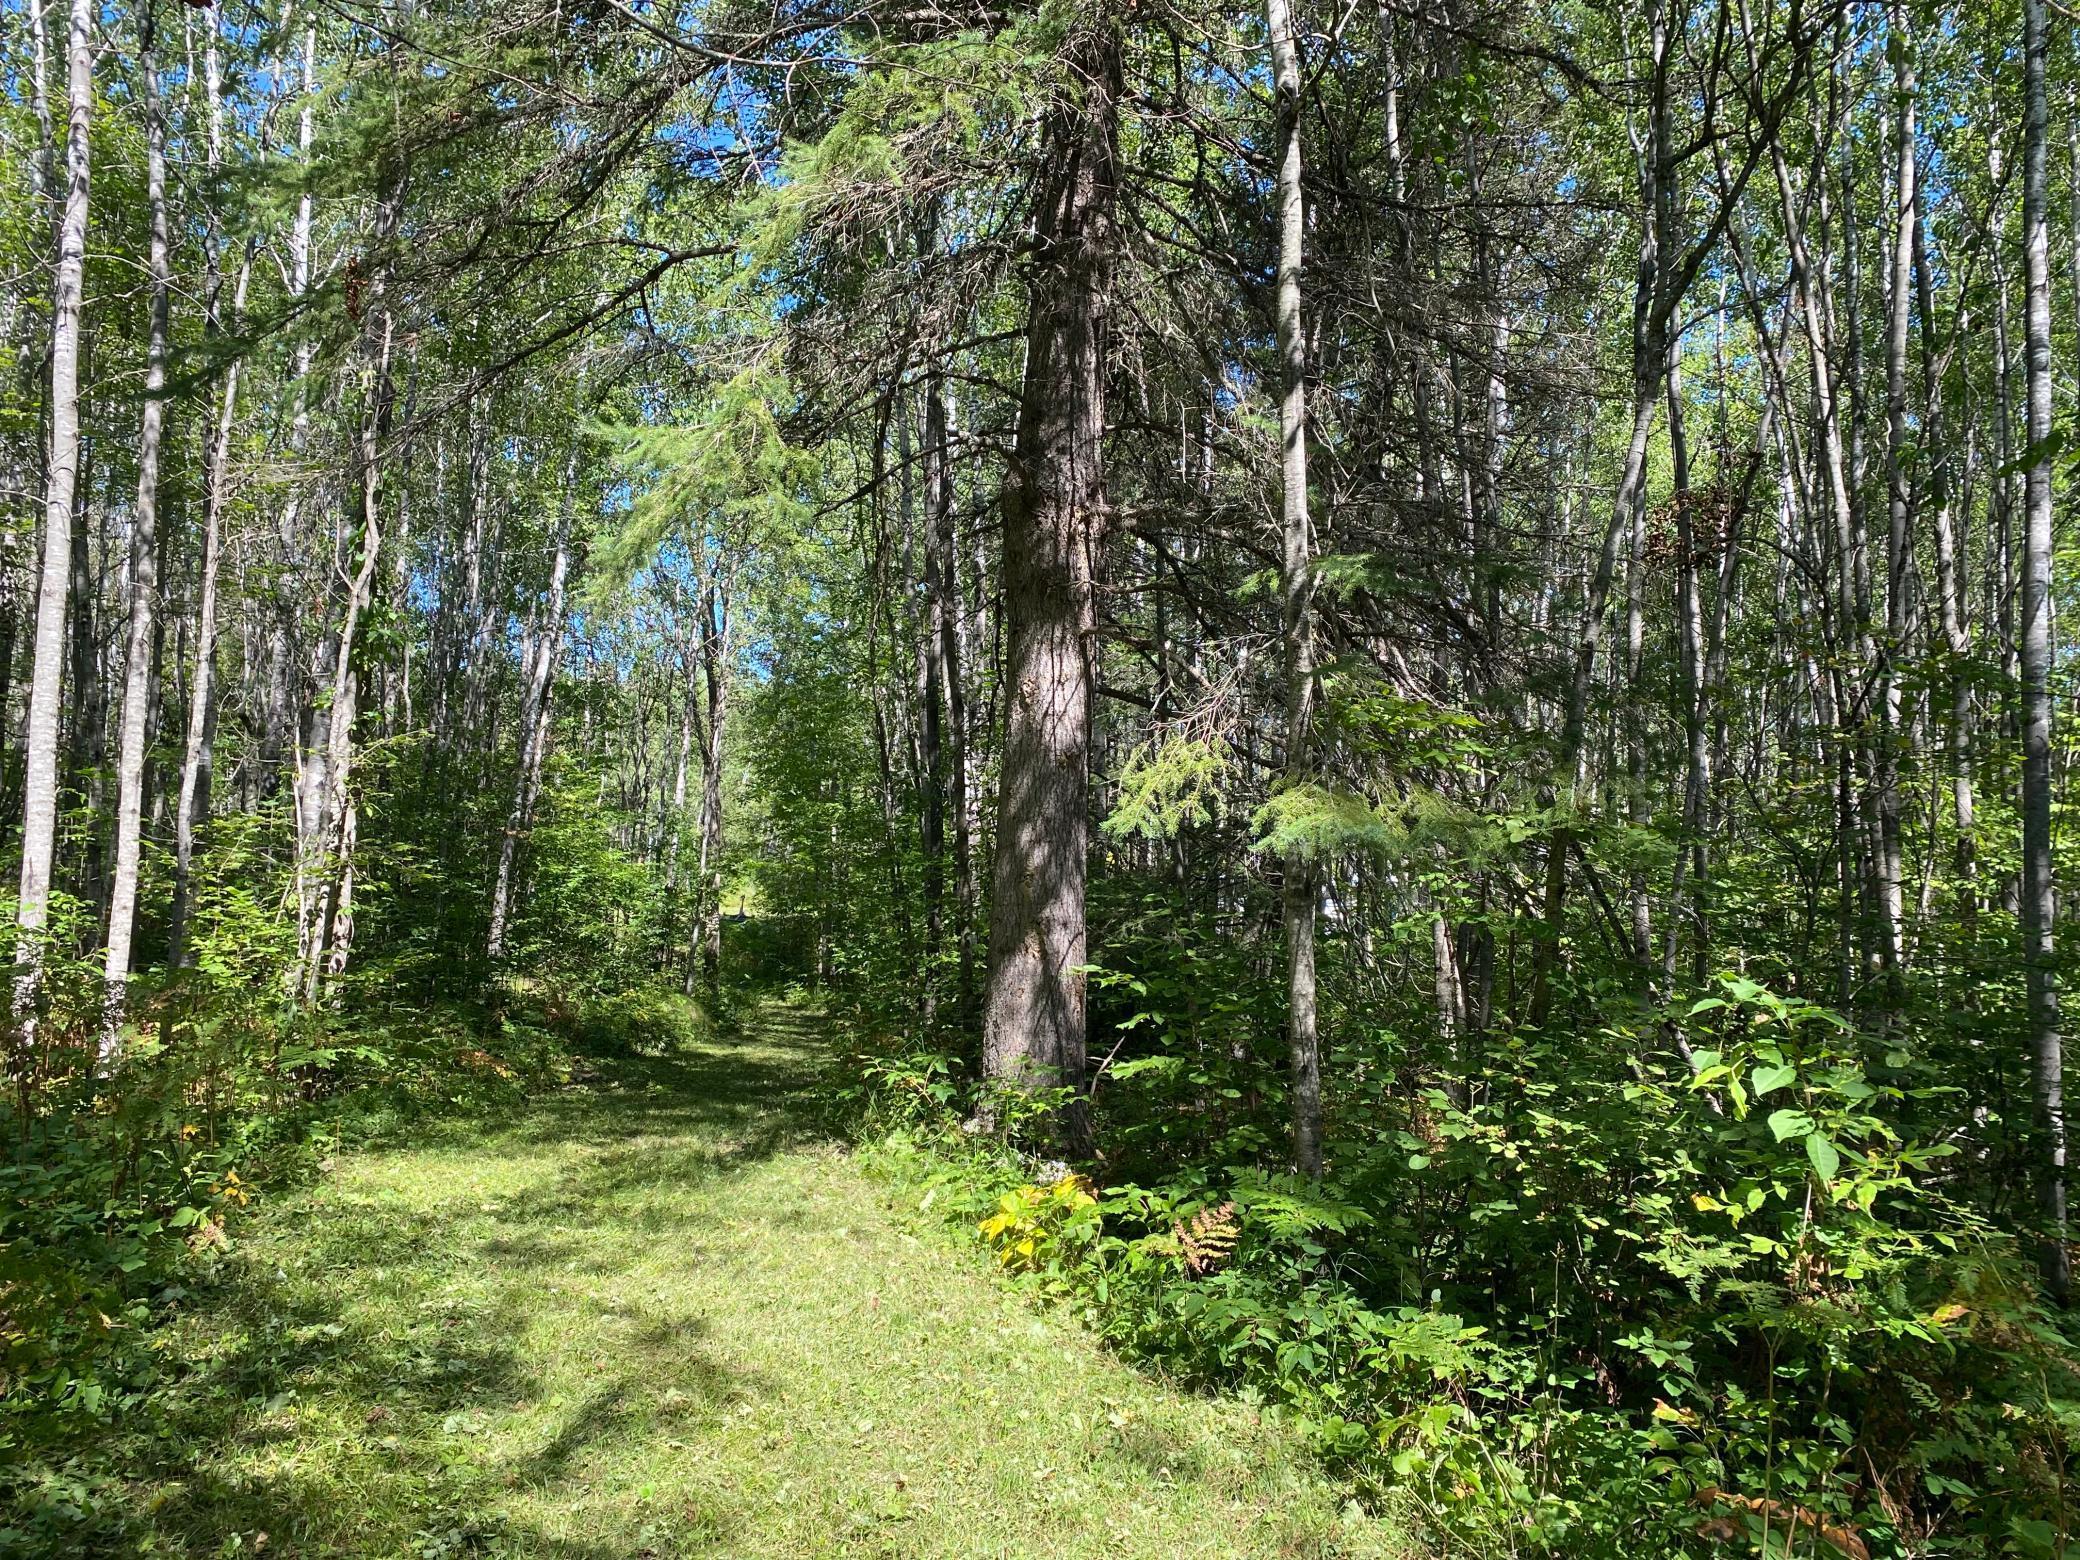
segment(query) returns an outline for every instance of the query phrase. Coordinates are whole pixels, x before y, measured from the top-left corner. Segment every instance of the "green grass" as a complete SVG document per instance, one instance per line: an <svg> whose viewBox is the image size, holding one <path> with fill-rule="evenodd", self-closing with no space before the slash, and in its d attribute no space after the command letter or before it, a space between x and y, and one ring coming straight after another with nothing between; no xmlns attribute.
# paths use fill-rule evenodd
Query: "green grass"
<svg viewBox="0 0 2080 1560"><path fill-rule="evenodd" d="M984 1253L891 1208L882 1189L816 1133L806 1102L822 1048L815 1014L771 1005L737 1037L690 1045L667 1058L619 1061L501 1125L453 1128L415 1147L343 1157L317 1188L268 1209L249 1226L226 1276L163 1340L191 1369L156 1440L132 1456L130 1495L156 1553L381 1556L1043 1556L1394 1555L1402 1552L1387 1527L1350 1514L1291 1439L1243 1409L1173 1391L1109 1357L1067 1320L1034 1307L993 1276Z"/></svg>

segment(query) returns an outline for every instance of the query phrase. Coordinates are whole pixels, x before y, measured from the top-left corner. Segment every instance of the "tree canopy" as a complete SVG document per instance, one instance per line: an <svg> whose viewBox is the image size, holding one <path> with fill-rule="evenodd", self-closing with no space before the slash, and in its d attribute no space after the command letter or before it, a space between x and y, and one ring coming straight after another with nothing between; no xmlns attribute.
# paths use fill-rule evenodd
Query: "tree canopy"
<svg viewBox="0 0 2080 1560"><path fill-rule="evenodd" d="M0 1459L47 1467L143 1388L110 1329L164 1320L164 1274L208 1257L239 1206L342 1099L590 1043L669 1000L724 1025L755 989L796 982L835 1018L853 1123L1127 1354L1280 1407L1368 1501L1407 1496L1438 1539L1478 1553L2064 1554L2076 1392L2062 1054L2075 691L2064 667L2080 346L2080 61L2070 16L2037 0L1488 0L1181 8L1154 0L513 0L0 2L0 848L18 865L0 1243Z"/></svg>

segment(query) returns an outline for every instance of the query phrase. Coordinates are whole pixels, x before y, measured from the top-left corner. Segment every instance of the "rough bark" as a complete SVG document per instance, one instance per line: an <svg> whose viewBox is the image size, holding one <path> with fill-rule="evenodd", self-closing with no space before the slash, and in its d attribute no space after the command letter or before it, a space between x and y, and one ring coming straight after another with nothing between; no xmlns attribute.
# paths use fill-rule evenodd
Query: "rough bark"
<svg viewBox="0 0 2080 1560"><path fill-rule="evenodd" d="M1117 188L1117 116L1121 85L1120 39L1109 20L1080 23L1060 54L1075 83L1047 111L1034 209L1026 354L1012 459L1003 496L1004 733L997 812L984 1054L986 1076L1012 1087L1083 1089L1086 1047L1085 966L1090 708L1094 677L1094 563L1108 522L1103 455ZM1061 1125L1071 1147L1085 1139L1084 1112L1072 1108Z"/></svg>

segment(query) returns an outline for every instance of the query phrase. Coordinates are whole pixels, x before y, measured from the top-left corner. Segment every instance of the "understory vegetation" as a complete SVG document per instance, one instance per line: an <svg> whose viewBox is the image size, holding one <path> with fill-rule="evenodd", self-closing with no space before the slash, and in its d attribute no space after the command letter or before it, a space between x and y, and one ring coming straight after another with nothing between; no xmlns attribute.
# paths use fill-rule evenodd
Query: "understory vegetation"
<svg viewBox="0 0 2080 1560"><path fill-rule="evenodd" d="M1700 1067L1637 1062L1668 1038L1615 1028L1600 1035L1601 1069L1575 1044L1498 1044L1468 1101L1437 1087L1411 1095L1389 1077L1345 1096L1353 1119L1330 1139L1336 1169L1315 1181L1276 1168L1276 1103L1250 1097L1251 1069L1225 1044L1212 1053L1173 1032L1109 1071L1096 1120L1113 1152L1084 1170L977 1135L958 1059L896 1045L862 1052L856 1100L879 1166L914 1203L979 1235L1006 1270L1068 1306L1128 1355L1288 1415L1360 1488L1412 1497L1441 1531L1477 1552L1699 1553L1776 1536L1770 1554L2058 1554L2069 1522L2062 1454L2076 1426L2073 1349L2059 1317L2041 1307L2027 1254L1941 1172L1956 1145L1906 1137L1899 1129L1939 1087L1908 1052L1871 1056L1836 1015L1731 976L1689 1016ZM1371 1047L1330 1054L1362 1079ZM1230 1010L1226 1034L1247 1035L1248 1013ZM1144 1007L1126 1018L1161 1025L1167 1016Z"/></svg>
<svg viewBox="0 0 2080 1560"><path fill-rule="evenodd" d="M1074 1552L1358 1554L1381 1538L1453 1556L2070 1556L2080 1407L2061 994L2072 984L2076 408L2080 408L2080 40L2047 0L1251 0L506 0L0 0L0 861L15 885L0 1067L0 1549L349 1554L958 1553L964 1532L1033 1553L1052 1502L1082 1514ZM595 1314L626 1357L587 1356L635 1394L639 1361L704 1381L703 1328L796 1386L813 1433L747 1387L666 1419L589 1398L569 1360L527 1365ZM1130 1419L1017 1401L1087 1379L1192 1421L1195 1468L1135 1454ZM384 1305L467 1281L481 1371ZM752 1311L813 1302L868 1363L805 1364ZM874 1379L881 1275L912 1297L941 1272L959 1303L904 1310L898 1381ZM1021 1322L1062 1371L990 1348L987 1274L1034 1293ZM866 1185L806 1125L831 1104L903 1218L837 1212ZM934 1427L895 1480L879 1456L863 1391ZM347 1336L411 1377L402 1408L366 1372L326 1389L326 1352ZM758 1196L832 1204L807 1255ZM1033 1474L963 1450L1010 1425ZM717 1446L756 1509L688 1471ZM369 1241L386 1195L419 1244ZM645 1473L631 1484L603 1449L625 1430ZM221 1437L230 1474L184 1481Z"/></svg>
<svg viewBox="0 0 2080 1560"><path fill-rule="evenodd" d="M47 957L33 1051L18 1068L5 1114L10 1149L0 1177L0 1554L125 1553L137 1534L120 1523L124 1468L109 1450L143 1443L190 1394L190 1362L168 1348L168 1327L224 1285L250 1216L324 1176L342 1154L420 1137L458 1119L498 1120L585 1074L590 1058L658 1051L707 1033L708 1017L675 987L625 975L630 949L652 950L657 930L638 921L609 931L588 905L580 921L559 927L555 917L580 903L545 893L516 929L534 961L531 974L493 992L426 996L410 953L396 965L371 959L320 1008L266 995L284 990L294 931L253 903L257 871L222 902L206 891L196 912L193 967L132 983L128 1036L117 1059L100 1054L105 995L97 966ZM546 829L560 846L544 880L643 882L643 871L591 831ZM369 869L409 856L418 841L368 844ZM208 1445L189 1442L178 1455L207 1459ZM76 906L60 905L59 935ZM400 929L390 947L415 943Z"/></svg>

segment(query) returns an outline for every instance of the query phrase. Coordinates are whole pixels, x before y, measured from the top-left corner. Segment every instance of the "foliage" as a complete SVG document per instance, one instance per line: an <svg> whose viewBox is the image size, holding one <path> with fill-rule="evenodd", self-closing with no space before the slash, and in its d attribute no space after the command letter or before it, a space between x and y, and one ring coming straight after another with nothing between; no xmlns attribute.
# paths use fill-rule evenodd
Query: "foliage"
<svg viewBox="0 0 2080 1560"><path fill-rule="evenodd" d="M2016 1243L1942 1189L1950 1146L1912 1142L1893 1125L1919 1090L1898 1048L1879 1059L1834 1010L1729 975L1672 1026L1657 1017L1601 1036L1607 1065L1532 1034L1494 1048L1468 1096L1434 1086L1403 1110L1381 1097L1363 1130L1346 1124L1334 1176L1317 1184L1218 1159L1175 1169L1183 1137L1166 1139L1171 1173L1156 1182L1013 1181L1022 1163L981 1153L956 1125L962 1102L937 1083L910 1102L878 1153L932 1210L977 1227L1002 1264L1065 1300L1122 1349L1194 1379L1232 1384L1298 1421L1363 1484L1418 1494L1438 1526L1480 1549L1514 1543L1541 1552L1712 1554L1717 1543L1795 1526L1851 1555L2034 1553L2063 1520L2057 1475L2073 1433L2066 1404L2080 1388L2069 1341L2037 1304ZM1125 1097L1179 1086L1159 1056L1180 1054L1149 1018L1150 1066L1113 1066L1105 1113L1122 1127L1146 1109ZM874 1086L904 1091L904 1063L884 1056ZM1205 1120L1202 1145L1237 1141Z"/></svg>
<svg viewBox="0 0 2080 1560"><path fill-rule="evenodd" d="M195 1296L208 1290L253 1213L319 1175L349 1146L393 1139L438 1117L495 1116L570 1077L572 1051L655 1054L705 1026L692 1002L652 981L658 926L654 878L614 848L601 817L560 769L550 783L530 856L536 892L518 922L516 943L532 977L497 1003L453 973L470 962L454 943L481 935L477 916L450 917L442 848L453 811L367 808L360 879L365 927L381 948L315 1008L294 1000L295 934L277 843L286 821L272 810L224 818L213 842L223 873L201 889L190 930L193 965L132 979L123 1042L112 1061L99 1054L104 997L98 961L72 953L80 906L61 898L46 941L33 1053L14 1055L0 1113L0 1495L0 1553L49 1553L102 1503L95 1449L151 1420L183 1369L164 1341ZM419 787L421 755L405 749L370 767L403 795Z"/></svg>
<svg viewBox="0 0 2080 1560"><path fill-rule="evenodd" d="M1001 1266L1011 1271L1058 1273L1077 1264L1100 1235L1102 1221L1093 1187L1085 1177L1070 1173L1045 1186L1027 1184L1001 1195L996 1211L978 1225L978 1231L991 1248Z"/></svg>
<svg viewBox="0 0 2080 1560"><path fill-rule="evenodd" d="M1113 811L1102 826L1105 834L1122 837L1138 834L1150 837L1172 836L1188 825L1206 825L1226 816L1226 798L1220 786L1229 766L1229 756L1222 741L1170 737L1158 743L1145 743L1130 753L1118 780L1118 797Z"/></svg>
<svg viewBox="0 0 2080 1560"><path fill-rule="evenodd" d="M76 62L61 7L10 4L0 42L0 867L31 894L7 1062L0 1214L0 1462L59 1524L95 1454L182 1365L171 1339L260 1201L413 1117L501 1105L599 1061L654 1084L682 1039L730 1035L765 987L812 994L848 1033L841 1102L933 1205L1127 1351L1301 1424L1357 1490L1418 1498L1450 1542L1503 1553L2064 1553L2075 1390L2057 989L2071 983L2073 702L2054 665L2074 567L2072 396L2080 270L2044 239L2080 212L2076 53L2040 3L1150 6L582 5L512 0L488 28L472 6L95 8ZM989 975L1036 934L1053 952L1044 1033L1008 1030ZM444 1498L383 1539L433 1555L503 1543ZM82 297L54 285L71 169L92 166ZM1306 1012L1319 1017L1326 1173L1290 1173L1311 1132ZM1045 1095L979 1077L1023 1045L1071 1064ZM1019 822L1043 774L1088 813ZM1039 742L1016 714L1074 710Z"/></svg>

